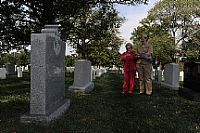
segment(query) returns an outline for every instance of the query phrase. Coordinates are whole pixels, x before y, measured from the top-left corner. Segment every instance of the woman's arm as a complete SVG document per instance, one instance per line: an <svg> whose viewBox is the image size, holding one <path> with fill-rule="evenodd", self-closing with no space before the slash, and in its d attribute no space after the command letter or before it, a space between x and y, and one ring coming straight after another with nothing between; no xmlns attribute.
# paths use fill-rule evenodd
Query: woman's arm
<svg viewBox="0 0 200 133"><path fill-rule="evenodd" d="M120 56L120 60L121 62L125 61L126 57L126 53L124 53Z"/></svg>

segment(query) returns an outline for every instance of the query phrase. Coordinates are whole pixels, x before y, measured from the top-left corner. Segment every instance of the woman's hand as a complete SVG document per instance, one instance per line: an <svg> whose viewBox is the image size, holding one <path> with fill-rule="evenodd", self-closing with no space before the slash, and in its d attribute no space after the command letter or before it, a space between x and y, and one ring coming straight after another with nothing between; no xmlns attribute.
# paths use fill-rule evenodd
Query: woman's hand
<svg viewBox="0 0 200 133"><path fill-rule="evenodd" d="M141 59L141 58L140 54L135 54L135 58L137 59Z"/></svg>
<svg viewBox="0 0 200 133"><path fill-rule="evenodd" d="M131 55L132 54L127 53L125 56L125 58Z"/></svg>

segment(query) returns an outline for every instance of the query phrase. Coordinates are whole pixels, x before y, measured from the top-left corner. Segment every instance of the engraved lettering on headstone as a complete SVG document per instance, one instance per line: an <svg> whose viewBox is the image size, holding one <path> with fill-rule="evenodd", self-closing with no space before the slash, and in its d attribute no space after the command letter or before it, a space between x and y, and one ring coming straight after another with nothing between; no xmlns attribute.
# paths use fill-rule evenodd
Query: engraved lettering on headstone
<svg viewBox="0 0 200 133"><path fill-rule="evenodd" d="M61 44L60 46L59 41L57 37L54 42L54 50L57 56L60 52L61 50Z"/></svg>
<svg viewBox="0 0 200 133"><path fill-rule="evenodd" d="M62 70L62 68L56 67L54 69L54 74L57 75L61 74Z"/></svg>
<svg viewBox="0 0 200 133"><path fill-rule="evenodd" d="M36 44L40 44L40 46L43 42L43 41L39 39L35 39L31 41L32 46L33 45Z"/></svg>
<svg viewBox="0 0 200 133"><path fill-rule="evenodd" d="M70 105L70 101L64 98L65 80L65 71L64 67L65 47L59 37L54 34L58 32L57 26L46 26L42 33L33 33L31 36L31 83L30 106L30 111L24 115L21 116L21 122L26 123L48 123L58 118L68 109Z"/></svg>

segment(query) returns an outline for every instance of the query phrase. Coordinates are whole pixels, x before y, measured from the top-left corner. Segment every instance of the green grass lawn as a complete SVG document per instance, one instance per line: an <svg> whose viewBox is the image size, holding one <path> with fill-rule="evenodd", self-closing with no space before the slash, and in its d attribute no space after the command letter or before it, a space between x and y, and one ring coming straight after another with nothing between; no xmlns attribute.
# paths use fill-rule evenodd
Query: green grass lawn
<svg viewBox="0 0 200 133"><path fill-rule="evenodd" d="M22 133L133 133L138 132L149 133L190 133L194 132L195 133L200 132L200 103L184 99L178 95L178 92L163 88L157 89L155 85L153 91L153 96L149 97L144 95L139 95L137 84L134 95L129 95L121 96L121 87L123 83L123 75L116 73L107 73L95 81L95 90L89 94L77 93L71 93L67 91L67 89L73 82L73 74L67 74L66 78L66 97L71 100L71 105L68 111L59 119L48 126L26 125L19 123L20 116L29 110L30 84L30 79L27 73L24 78L18 79L15 77L10 77L6 80L0 80L0 133L15 133L13 132Z"/></svg>

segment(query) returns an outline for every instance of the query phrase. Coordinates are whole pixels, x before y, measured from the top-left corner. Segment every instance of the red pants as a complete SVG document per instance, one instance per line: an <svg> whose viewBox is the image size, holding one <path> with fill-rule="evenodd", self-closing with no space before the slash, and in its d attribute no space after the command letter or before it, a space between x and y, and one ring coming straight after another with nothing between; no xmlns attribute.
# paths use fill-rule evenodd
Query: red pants
<svg viewBox="0 0 200 133"><path fill-rule="evenodd" d="M134 89L135 77L136 71L124 71L124 82L122 92L127 92L128 90L129 93L133 93Z"/></svg>

